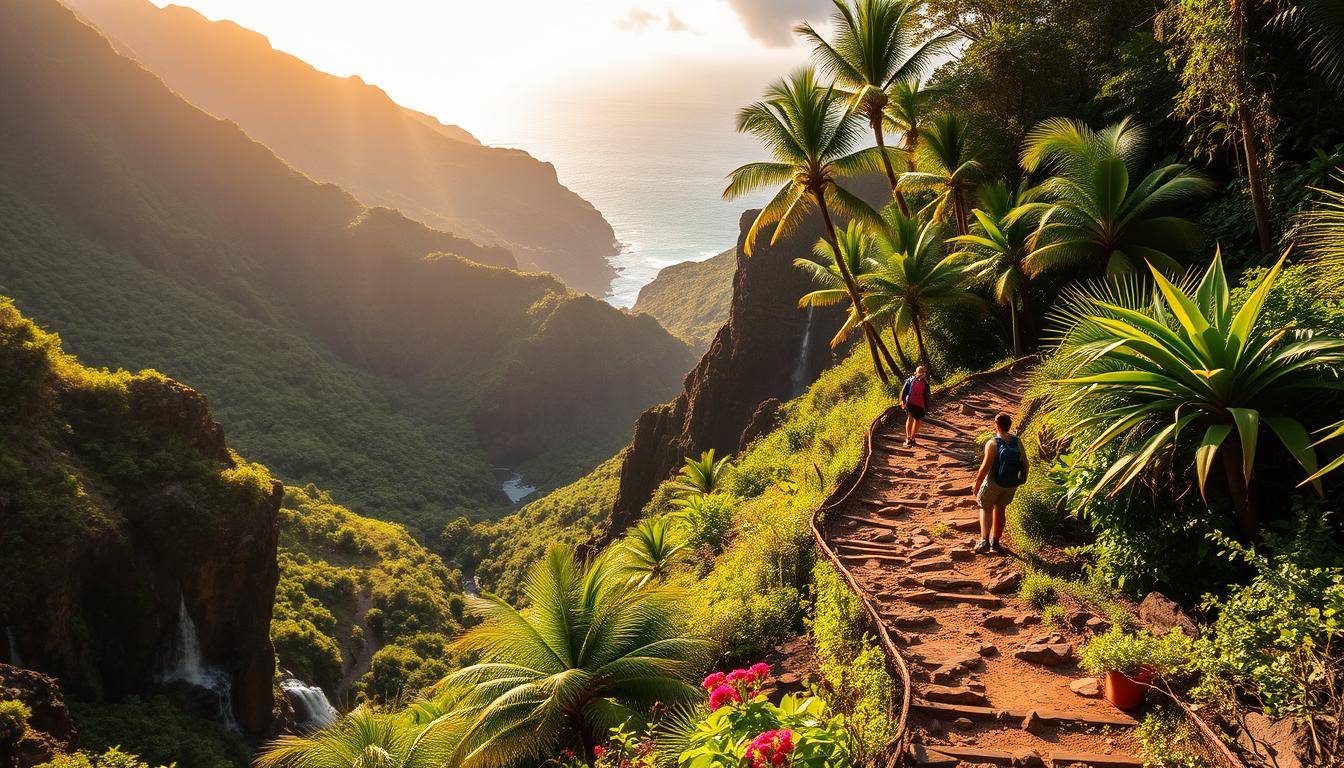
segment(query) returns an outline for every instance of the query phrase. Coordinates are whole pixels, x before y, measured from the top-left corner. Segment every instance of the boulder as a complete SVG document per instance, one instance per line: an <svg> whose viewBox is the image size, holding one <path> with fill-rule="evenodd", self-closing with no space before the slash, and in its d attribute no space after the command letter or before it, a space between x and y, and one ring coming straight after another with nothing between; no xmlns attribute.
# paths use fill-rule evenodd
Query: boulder
<svg viewBox="0 0 1344 768"><path fill-rule="evenodd" d="M1310 734L1305 723L1288 717L1276 719L1257 712L1249 712L1243 719L1237 734L1237 742L1246 752L1255 756L1268 768L1306 768L1315 764L1311 758Z"/></svg>
<svg viewBox="0 0 1344 768"><path fill-rule="evenodd" d="M1016 590L1021 582L1022 576L1020 572L1014 572L992 577L986 585L988 591L995 594L1004 594L1012 592Z"/></svg>
<svg viewBox="0 0 1344 768"><path fill-rule="evenodd" d="M1200 631L1198 625L1180 605L1158 592L1150 592L1139 605L1139 617L1142 622L1160 634L1164 634L1178 627L1188 636L1196 639L1200 637Z"/></svg>
<svg viewBox="0 0 1344 768"><path fill-rule="evenodd" d="M51 677L37 672L0 663L0 700L16 700L25 704L31 711L27 732L13 745L0 742L0 766L14 766L26 768L48 762L57 754L73 749L77 733L67 709L57 681Z"/></svg>

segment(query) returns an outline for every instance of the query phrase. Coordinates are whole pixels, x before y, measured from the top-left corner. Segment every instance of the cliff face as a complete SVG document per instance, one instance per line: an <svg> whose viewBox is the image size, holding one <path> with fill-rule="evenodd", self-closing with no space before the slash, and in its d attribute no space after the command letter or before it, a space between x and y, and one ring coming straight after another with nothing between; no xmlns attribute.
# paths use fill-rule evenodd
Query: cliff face
<svg viewBox="0 0 1344 768"><path fill-rule="evenodd" d="M395 104L383 91L356 78L339 78L319 71L299 59L272 48L265 37L227 21L212 22L191 9L175 6L160 9L146 0L66 0L188 101L218 116L233 121L295 167L317 179L337 183L366 204L389 206L430 226L511 250L525 269L551 271L575 289L604 295L615 274L605 258L615 254L615 234L600 213L589 203L559 183L554 167L518 150L482 146L465 131Z"/></svg>
<svg viewBox="0 0 1344 768"><path fill-rule="evenodd" d="M20 701L31 710L27 731L15 741L9 742L0 733L0 766L27 768L49 762L59 753L67 752L74 747L76 730L65 704L59 685L50 676L0 663L0 701Z"/></svg>
<svg viewBox="0 0 1344 768"><path fill-rule="evenodd" d="M696 354L703 354L728 316L732 301L733 277L736 266L736 250L730 249L704 261L676 264L662 269L652 282L642 288L631 311L649 313L667 329L691 345Z"/></svg>
<svg viewBox="0 0 1344 768"><path fill-rule="evenodd" d="M801 393L832 359L828 343L844 319L839 309L817 311L810 315L797 307L798 297L815 288L802 272L791 264L795 258L810 258L813 245L822 232L820 218L814 215L792 236L771 247L773 227L761 232L750 258L742 250L745 234L758 213L748 210L741 219L729 320L719 331L699 363L685 378L681 394L672 402L645 411L636 422L633 440L622 465L620 488L608 529L615 534L634 522L658 485L681 466L684 457L712 448L720 455L737 453L760 405L770 399L787 400Z"/></svg>
<svg viewBox="0 0 1344 768"><path fill-rule="evenodd" d="M231 702L231 716L248 736L260 737L268 731L272 719L274 658L268 630L276 581L277 516L283 489L262 468L241 462L228 448L201 395L155 373L107 373L84 368L59 350L59 339L38 329L4 299L0 309L0 517L0 622L9 659L58 678L66 691L90 698L118 699L176 679L198 685L210 675L220 702Z"/></svg>

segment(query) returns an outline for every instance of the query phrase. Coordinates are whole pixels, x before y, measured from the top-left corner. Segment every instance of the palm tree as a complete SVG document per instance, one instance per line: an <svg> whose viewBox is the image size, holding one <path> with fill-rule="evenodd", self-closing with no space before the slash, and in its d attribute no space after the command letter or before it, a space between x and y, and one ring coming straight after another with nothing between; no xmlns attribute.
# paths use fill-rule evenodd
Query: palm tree
<svg viewBox="0 0 1344 768"><path fill-rule="evenodd" d="M458 731L451 714L442 714L425 721L406 714L379 711L366 704L358 707L331 726L303 736L283 735L265 745L254 760L255 768L437 768L445 764L456 748Z"/></svg>
<svg viewBox="0 0 1344 768"><path fill-rule="evenodd" d="M1303 216L1303 241L1313 257L1312 262L1317 269L1317 277L1323 286L1333 291L1335 296L1344 298L1344 192L1326 189L1318 189L1321 198L1315 207ZM1344 174L1336 177L1336 183L1344 184Z"/></svg>
<svg viewBox="0 0 1344 768"><path fill-rule="evenodd" d="M812 68L802 69L769 87L763 100L742 109L737 117L737 130L758 137L774 157L775 161L751 163L733 170L723 197L730 200L763 187L781 185L770 202L760 212L745 237L744 251L749 257L761 228L775 223L772 245L796 230L806 214L815 206L819 210L853 305L861 308L862 296L840 253L831 211L860 220L880 223L880 217L872 208L837 183L842 177L881 170L883 150L878 147L853 150L863 129L844 102L844 95L833 87L820 85ZM868 322L862 324L875 368L883 383L890 382L878 351L882 343Z"/></svg>
<svg viewBox="0 0 1344 768"><path fill-rule="evenodd" d="M852 108L866 116L875 139L893 193L903 213L909 213L903 194L897 188L897 178L890 154L886 151L884 131L889 100L888 91L896 82L916 80L924 75L934 59L958 38L956 33L943 31L927 35L920 0L852 0L832 0L836 8L831 18L832 39L828 40L806 22L795 27L795 32L813 45L813 57L821 71L832 78L850 94Z"/></svg>
<svg viewBox="0 0 1344 768"><path fill-rule="evenodd" d="M492 594L468 599L471 612L483 621L460 640L457 647L481 660L447 677L441 685L460 696L455 715L464 723L459 742L449 764L467 768L515 764L571 748L593 763L595 747L615 725L640 724L655 703L674 705L699 699L695 681L710 643L688 635L684 627L684 596L663 586L631 587L612 557L601 557L585 567L579 564L572 548L554 545L530 573L523 588L531 607L523 613Z"/></svg>
<svg viewBox="0 0 1344 768"><path fill-rule="evenodd" d="M1296 37L1300 48L1308 57L1310 65L1320 73L1325 80L1338 90L1344 90L1344 8L1335 0L1278 0L1272 4L1277 10L1270 24L1286 29Z"/></svg>
<svg viewBox="0 0 1344 768"><path fill-rule="evenodd" d="M931 311L959 307L983 308L985 302L967 288L967 273L959 257L946 254L943 228L934 222L923 223L892 210L889 216L888 227L874 236L879 267L865 278L865 290L870 294L869 321L876 322L885 320L893 324L897 334L911 327L915 334L920 360L933 376L924 335L924 325Z"/></svg>
<svg viewBox="0 0 1344 768"><path fill-rule="evenodd" d="M1202 494L1219 456L1241 535L1250 541L1258 536L1260 523L1250 488L1266 427L1299 463L1309 480L1318 476L1318 459L1307 428L1294 414L1305 398L1333 390L1338 382L1332 369L1344 363L1344 338L1272 327L1260 320L1265 301L1283 265L1282 258L1262 279L1239 309L1234 307L1220 256L1216 257L1194 290L1171 283L1157 267L1149 265L1160 294L1151 303L1114 301L1115 291L1074 291L1064 303L1061 353L1072 362L1070 376L1054 382L1068 404L1106 403L1101 411L1073 422L1065 436L1091 438L1082 456L1113 445L1120 453L1092 486L1092 495L1109 489L1112 496L1155 469L1163 457L1176 454L1183 434L1193 431L1198 437L1191 462Z"/></svg>
<svg viewBox="0 0 1344 768"><path fill-rule="evenodd" d="M682 562L688 544L685 539L677 536L673 526L667 518L658 517L641 520L627 537L620 551L623 558L622 566L629 577L627 583L638 587L664 581L675 566Z"/></svg>
<svg viewBox="0 0 1344 768"><path fill-rule="evenodd" d="M1022 336L1019 320L1019 306L1027 315L1027 288L1030 278L1024 264L1030 253L1030 243L1035 227L1035 220L1029 211L1019 209L1020 205L1030 201L1031 193L1017 191L1001 181L981 186L979 194L979 207L973 211L978 227L970 234L951 237L948 242L961 246L962 250L955 255L971 260L965 269L972 279L989 281L994 301L1009 309L1014 355L1020 357L1023 351Z"/></svg>
<svg viewBox="0 0 1344 768"><path fill-rule="evenodd" d="M801 297L799 307L833 306L847 301L848 295L840 268L835 262L834 255L829 243L823 238L818 240L813 251L816 260L800 258L794 260L794 266L805 272L820 288ZM850 222L846 229L838 234L837 241L850 273L861 283L865 275L877 268L874 245L864 226L857 222ZM831 348L839 346L867 314L859 315L851 303L844 323L831 341ZM901 368L886 352L885 345L881 350L888 367L900 377ZM901 357L899 336L893 330L894 341ZM868 302L866 294L863 301Z"/></svg>
<svg viewBox="0 0 1344 768"><path fill-rule="evenodd" d="M725 456L716 460L714 448L701 453L698 458L684 457L684 464L675 480L670 486L676 497L683 497L697 495L709 495L719 491L722 479L731 465L731 456Z"/></svg>
<svg viewBox="0 0 1344 768"><path fill-rule="evenodd" d="M932 207L931 219L938 221L945 220L950 210L958 235L967 234L967 214L966 195L976 184L981 168L969 138L969 125L964 117L953 112L935 115L919 133L919 143L914 153L916 171L903 173L897 186L904 191L933 190L936 194Z"/></svg>
<svg viewBox="0 0 1344 768"><path fill-rule="evenodd" d="M1103 265L1111 273L1137 270L1147 261L1169 272L1178 269L1177 256L1194 248L1202 237L1197 224L1173 212L1214 192L1214 183L1203 174L1180 163L1167 164L1142 175L1142 164L1147 147L1146 132L1128 118L1096 132L1079 121L1053 117L1040 123L1025 136L1020 163L1027 172L1049 171L1052 175L1041 183L1034 194L1042 201L1023 206L1041 217L1026 267L1032 275L1054 268Z"/></svg>
<svg viewBox="0 0 1344 768"><path fill-rule="evenodd" d="M929 110L934 90L925 86L917 79L895 81L887 90L886 124L889 129L900 133L902 137L900 149L912 162L923 127L930 117Z"/></svg>

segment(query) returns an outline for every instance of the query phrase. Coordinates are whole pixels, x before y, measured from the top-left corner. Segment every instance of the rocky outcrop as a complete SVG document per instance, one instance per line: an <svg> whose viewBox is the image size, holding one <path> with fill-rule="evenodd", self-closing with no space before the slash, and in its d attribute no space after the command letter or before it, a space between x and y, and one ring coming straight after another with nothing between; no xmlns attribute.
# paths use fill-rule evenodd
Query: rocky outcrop
<svg viewBox="0 0 1344 768"><path fill-rule="evenodd" d="M0 701L20 701L31 711L26 732L13 744L0 737L0 766L26 768L48 762L58 753L69 751L75 744L76 730L65 704L59 685L52 677L6 664L0 664Z"/></svg>
<svg viewBox="0 0 1344 768"><path fill-rule="evenodd" d="M22 469L0 472L0 616L0 629L8 659L58 679L66 692L85 698L113 700L173 683L190 688L213 686L215 704L228 703L231 711L218 713L254 738L267 734L272 720L274 656L268 632L277 577L277 523L283 488L263 468L243 463L226 448L222 427L211 419L204 396L153 371L132 376L87 370L60 354L57 340L21 317L10 302L0 300L0 385L10 401L0 412L0 433L6 434L0 465Z"/></svg>
<svg viewBox="0 0 1344 768"><path fill-rule="evenodd" d="M790 237L771 247L772 227L760 233L751 257L742 252L745 235L758 212L748 210L741 219L730 315L695 368L686 377L678 399L644 412L636 422L634 437L622 468L620 489L608 531L621 532L637 518L658 485L680 466L684 456L713 448L719 456L737 452L745 432L761 404L769 399L788 400L800 393L833 360L827 345L843 319L839 309L818 312L811 317L812 333L807 334L808 314L797 307L798 297L815 288L804 274L792 265L794 258L809 257L822 229L819 216L814 215ZM802 348L805 334L810 342L807 349Z"/></svg>

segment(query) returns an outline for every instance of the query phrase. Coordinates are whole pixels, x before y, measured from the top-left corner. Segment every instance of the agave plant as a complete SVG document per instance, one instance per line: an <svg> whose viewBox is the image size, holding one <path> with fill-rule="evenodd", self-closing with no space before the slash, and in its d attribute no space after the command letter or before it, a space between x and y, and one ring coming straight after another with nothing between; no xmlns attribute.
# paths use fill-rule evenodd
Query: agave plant
<svg viewBox="0 0 1344 768"><path fill-rule="evenodd" d="M366 704L358 707L331 726L307 735L283 735L264 745L254 760L255 768L436 768L445 764L457 746L460 725L450 713L439 712L428 719L377 710Z"/></svg>
<svg viewBox="0 0 1344 768"><path fill-rule="evenodd" d="M720 489L722 479L731 465L731 456L725 456L716 460L714 448L701 453L698 458L684 457L684 465L670 487L677 497L712 494Z"/></svg>
<svg viewBox="0 0 1344 768"><path fill-rule="evenodd" d="M683 561L688 544L684 537L678 536L675 528L667 518L657 517L642 520L630 531L621 547L622 567L628 575L627 581L631 586L640 587L664 581L675 567Z"/></svg>
<svg viewBox="0 0 1344 768"><path fill-rule="evenodd" d="M1058 268L1104 269L1110 273L1140 270L1149 262L1171 273L1180 270L1179 257L1195 248L1202 233L1195 223L1177 214L1181 206L1208 196L1215 189L1212 181L1198 171L1176 162L1142 173L1147 146L1146 132L1128 118L1096 132L1078 121L1052 117L1033 128L1024 139L1020 165L1028 172L1048 171L1051 175L1033 193L1042 200L1022 207L1041 219L1026 265L1031 274Z"/></svg>
<svg viewBox="0 0 1344 768"><path fill-rule="evenodd" d="M1219 458L1241 535L1253 540L1261 526L1251 491L1263 434L1272 434L1300 464L1307 480L1318 477L1318 458L1307 428L1295 414L1305 398L1341 387L1336 368L1344 361L1344 338L1278 329L1260 321L1265 301L1283 265L1283 259L1270 269L1240 308L1234 308L1220 256L1216 257L1193 290L1171 282L1155 267L1149 267L1159 292L1147 310L1077 293L1064 313L1066 338L1062 353L1072 359L1072 374L1054 383L1068 391L1067 402L1099 398L1105 408L1072 424L1065 436L1092 436L1082 455L1110 446L1119 448L1118 456L1090 490L1093 495L1106 491L1114 495L1155 470L1161 461L1193 446L1191 465L1201 494L1205 492Z"/></svg>
<svg viewBox="0 0 1344 768"><path fill-rule="evenodd" d="M462 768L493 767L523 763L570 748L593 763L594 749L614 726L643 723L654 704L676 705L700 698L695 682L710 644L685 630L685 596L662 585L631 589L617 562L607 556L582 567L571 548L556 546L531 570L524 587L530 608L521 612L492 594L469 599L470 611L482 621L459 641L459 648L481 660L447 677L440 686L459 697L453 716L462 723L456 749L445 764Z"/></svg>
<svg viewBox="0 0 1344 768"><path fill-rule="evenodd" d="M881 170L888 150L877 146L855 150L864 129L846 103L845 95L834 87L820 84L813 69L803 69L769 87L763 100L742 109L737 116L737 131L757 136L773 156L773 161L750 163L734 170L724 194L725 199L734 199L755 190L779 185L775 194L753 222L744 239L743 250L750 257L761 229L774 223L772 245L796 230L810 210L819 210L853 307L863 306L861 292L839 251L833 213L856 220L880 223L880 217L868 204L838 184L843 178ZM879 350L883 344L869 323L861 322L875 369L883 383L890 381Z"/></svg>

